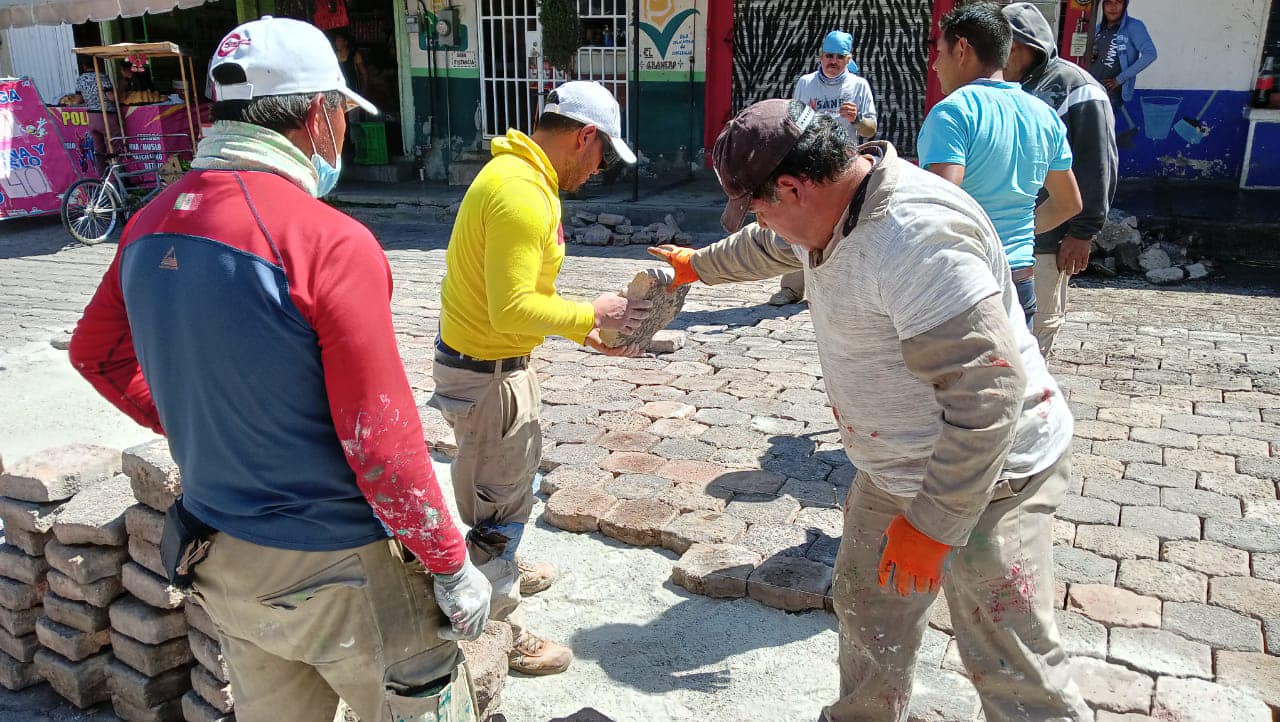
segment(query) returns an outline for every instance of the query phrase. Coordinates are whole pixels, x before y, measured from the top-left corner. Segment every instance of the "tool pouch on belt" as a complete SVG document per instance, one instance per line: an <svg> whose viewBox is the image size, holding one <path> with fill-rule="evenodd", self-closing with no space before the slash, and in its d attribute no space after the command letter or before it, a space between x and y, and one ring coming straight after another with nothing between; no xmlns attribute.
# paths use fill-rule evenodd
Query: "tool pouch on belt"
<svg viewBox="0 0 1280 722"><path fill-rule="evenodd" d="M160 546L161 558L166 575L171 583L176 587L184 589L191 587L195 566L207 556L211 537L217 530L203 523L184 510L180 496L167 511Z"/></svg>
<svg viewBox="0 0 1280 722"><path fill-rule="evenodd" d="M478 711L469 672L465 662L460 662L447 681L439 680L420 689L399 690L389 688L385 691L386 719L408 722L474 722L478 720Z"/></svg>

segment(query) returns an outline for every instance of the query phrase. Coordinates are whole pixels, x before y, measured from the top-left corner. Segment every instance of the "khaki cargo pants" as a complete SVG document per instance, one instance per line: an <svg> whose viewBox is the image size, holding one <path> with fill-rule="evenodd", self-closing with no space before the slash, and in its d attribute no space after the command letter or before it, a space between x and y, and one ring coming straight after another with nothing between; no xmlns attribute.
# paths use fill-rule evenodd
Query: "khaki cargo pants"
<svg viewBox="0 0 1280 722"><path fill-rule="evenodd" d="M436 604L430 578L418 562L404 563L397 554L392 539L352 549L328 552L295 551L264 547L220 533L213 537L208 557L196 567L194 594L217 626L235 700L235 717L241 722L331 722L341 696L363 722L473 720L476 707L469 677L456 643L439 638L438 632L446 621ZM425 688L430 689L447 677L451 682L438 696L415 696Z"/></svg>
<svg viewBox="0 0 1280 722"><path fill-rule="evenodd" d="M1033 319L1034 333L1043 356L1048 359L1055 338L1064 322L1067 310L1070 276L1058 270L1056 254L1035 254L1034 284L1037 301L1037 312Z"/></svg>
<svg viewBox="0 0 1280 722"><path fill-rule="evenodd" d="M943 584L961 657L980 695L987 720L994 722L1093 719L1070 675L1056 625L1051 526L1054 512L1065 495L1070 475L1069 457L1065 456L1055 466L1031 478L999 483L992 501L972 533L968 545L954 550L948 559ZM857 475L847 503L842 542L835 565L833 596L839 627L840 700L823 710L823 719L833 722L906 721L917 654L936 594L917 593L905 598L877 583L882 537L893 518L905 510L911 499L893 496L875 487L865 474Z"/></svg>
<svg viewBox="0 0 1280 722"><path fill-rule="evenodd" d="M450 471L460 518L469 526L486 523L528 522L534 501L532 481L541 461L542 437L540 422L541 395L535 371L527 369L483 373L433 363L435 392L428 404L439 410L453 429L458 450ZM491 619L508 621L517 637L525 626L520 609L519 574L513 561L503 558L491 558L472 545L471 558L493 584Z"/></svg>

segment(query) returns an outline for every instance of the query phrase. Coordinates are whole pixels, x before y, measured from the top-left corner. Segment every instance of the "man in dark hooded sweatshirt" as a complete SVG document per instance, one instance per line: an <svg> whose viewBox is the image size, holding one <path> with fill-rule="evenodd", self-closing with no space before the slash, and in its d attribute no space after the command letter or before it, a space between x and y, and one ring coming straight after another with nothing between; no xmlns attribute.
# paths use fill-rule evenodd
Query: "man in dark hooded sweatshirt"
<svg viewBox="0 0 1280 722"><path fill-rule="evenodd" d="M1069 278L1087 268L1093 240L1103 228L1116 188L1118 168L1114 113L1105 88L1082 68L1059 57L1053 31L1039 9L1029 2L1017 2L1001 9L1012 26L1013 45L1004 73L1007 80L1021 83L1023 89L1047 103L1065 123L1073 157L1072 168L1078 183L1084 209L1067 223L1036 236L1034 286L1038 305L1033 328L1043 354L1047 357L1066 313Z"/></svg>

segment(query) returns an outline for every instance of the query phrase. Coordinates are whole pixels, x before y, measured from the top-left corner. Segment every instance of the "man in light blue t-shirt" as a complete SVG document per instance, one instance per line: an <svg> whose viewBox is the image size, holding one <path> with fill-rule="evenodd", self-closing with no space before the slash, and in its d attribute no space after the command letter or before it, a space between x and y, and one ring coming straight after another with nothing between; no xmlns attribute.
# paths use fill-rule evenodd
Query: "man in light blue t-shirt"
<svg viewBox="0 0 1280 722"><path fill-rule="evenodd" d="M998 6L990 2L969 3L950 12L941 22L935 68L945 97L927 116L917 141L920 165L960 186L984 208L999 233L1028 326L1036 310L1033 275L1035 234L1056 228L1080 213L1082 202L1072 168L1072 155L1064 124L1047 105L1022 91L1019 84L1003 81L1003 69L1011 48L1011 27ZM1037 197L1043 186L1048 198L1037 207Z"/></svg>

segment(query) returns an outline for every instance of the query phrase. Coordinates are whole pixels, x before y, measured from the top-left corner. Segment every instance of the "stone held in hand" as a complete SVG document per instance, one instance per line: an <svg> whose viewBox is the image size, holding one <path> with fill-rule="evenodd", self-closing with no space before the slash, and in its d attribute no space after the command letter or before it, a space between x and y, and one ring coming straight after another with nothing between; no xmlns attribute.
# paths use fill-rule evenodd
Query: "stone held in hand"
<svg viewBox="0 0 1280 722"><path fill-rule="evenodd" d="M674 272L669 268L651 268L636 274L624 294L628 300L646 299L652 302L650 314L634 332L624 333L614 330L601 330L600 335L605 345L613 348L634 344L646 349L657 333L671 323L681 309L689 290L689 285L678 286L673 292L666 289L674 280Z"/></svg>

